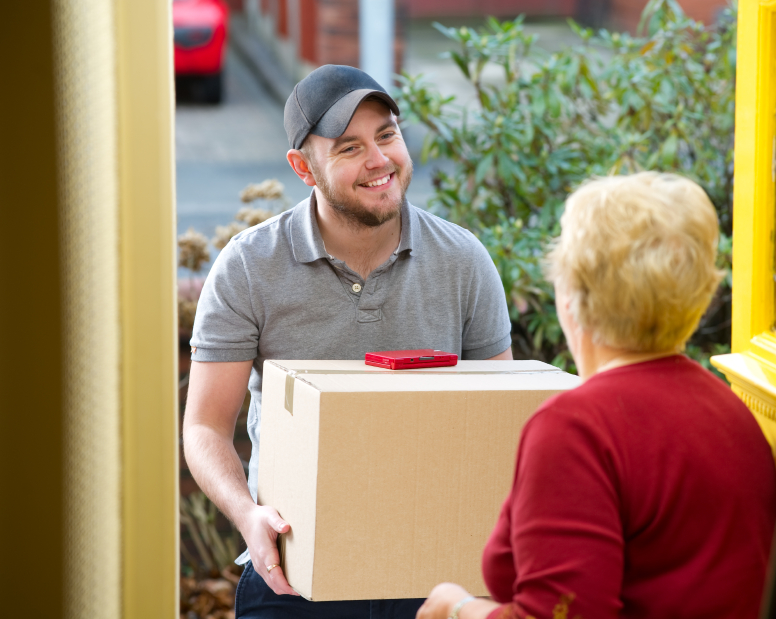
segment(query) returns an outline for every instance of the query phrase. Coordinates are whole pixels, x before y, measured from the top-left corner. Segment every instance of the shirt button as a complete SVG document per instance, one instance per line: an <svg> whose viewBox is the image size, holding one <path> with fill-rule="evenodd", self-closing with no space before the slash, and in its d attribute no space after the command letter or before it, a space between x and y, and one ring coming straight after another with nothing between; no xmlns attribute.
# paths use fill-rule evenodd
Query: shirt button
<svg viewBox="0 0 776 619"><path fill-rule="evenodd" d="M354 293L358 293L362 290L362 286L358 283L354 283L352 286L352 290Z"/></svg>

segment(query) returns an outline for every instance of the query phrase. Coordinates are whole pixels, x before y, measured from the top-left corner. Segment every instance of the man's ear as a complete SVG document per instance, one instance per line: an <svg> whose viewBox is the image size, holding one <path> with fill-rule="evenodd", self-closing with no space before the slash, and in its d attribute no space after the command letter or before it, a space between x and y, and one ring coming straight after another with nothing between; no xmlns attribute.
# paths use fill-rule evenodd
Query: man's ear
<svg viewBox="0 0 776 619"><path fill-rule="evenodd" d="M312 187L316 185L316 182L310 169L303 153L299 150L295 149L290 149L287 154L287 160L294 171L305 184Z"/></svg>

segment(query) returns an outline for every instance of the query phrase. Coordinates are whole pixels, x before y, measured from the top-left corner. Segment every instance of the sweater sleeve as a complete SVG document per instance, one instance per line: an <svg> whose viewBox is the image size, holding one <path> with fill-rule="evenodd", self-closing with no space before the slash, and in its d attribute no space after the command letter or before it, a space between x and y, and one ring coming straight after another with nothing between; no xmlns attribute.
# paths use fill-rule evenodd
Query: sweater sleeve
<svg viewBox="0 0 776 619"><path fill-rule="evenodd" d="M621 607L620 594L622 583L624 547L621 523L615 456L605 429L601 428L583 411L564 411L555 399L552 406L540 410L525 427L519 448L514 485L499 523L508 522L508 537L514 564L513 569L502 571L513 578L511 601L491 613L489 619L563 616L606 619L618 617Z"/></svg>

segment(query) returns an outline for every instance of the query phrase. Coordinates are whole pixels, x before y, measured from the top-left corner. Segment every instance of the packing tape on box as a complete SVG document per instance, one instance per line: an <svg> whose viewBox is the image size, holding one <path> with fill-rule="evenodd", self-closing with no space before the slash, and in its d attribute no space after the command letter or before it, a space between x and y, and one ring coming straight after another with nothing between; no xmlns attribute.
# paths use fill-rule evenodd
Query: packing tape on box
<svg viewBox="0 0 776 619"><path fill-rule="evenodd" d="M396 374L417 376L428 375L501 375L509 374L520 375L563 372L556 368L544 370L537 369L533 370L507 370L499 371L469 370L435 371L378 370L316 370L308 369L292 370L278 366L287 372L285 382L285 409L293 415L294 385L296 379L304 380L299 376L304 374L319 375L362 375L367 374L398 375Z"/></svg>

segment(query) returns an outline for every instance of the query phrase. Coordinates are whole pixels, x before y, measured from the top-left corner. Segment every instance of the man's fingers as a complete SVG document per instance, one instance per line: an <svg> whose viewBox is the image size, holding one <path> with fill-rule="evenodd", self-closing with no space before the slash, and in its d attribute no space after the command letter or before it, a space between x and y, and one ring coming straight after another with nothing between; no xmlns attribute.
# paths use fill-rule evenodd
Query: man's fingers
<svg viewBox="0 0 776 619"><path fill-rule="evenodd" d="M278 566L272 569L268 574L269 578L267 581L268 585L272 588L275 593L280 595L285 594L298 596L299 595L288 583L283 572L281 567Z"/></svg>
<svg viewBox="0 0 776 619"><path fill-rule="evenodd" d="M253 568L256 572L276 594L298 595L289 585L280 567L271 567L280 563L276 539L279 534L286 533L290 530L290 525L281 518L275 509L269 506L257 506L256 513L258 517L256 522L259 526L247 538L251 557L254 559Z"/></svg>
<svg viewBox="0 0 776 619"><path fill-rule="evenodd" d="M263 574L266 575L269 566L279 564L280 562L278 548L274 545L267 547L259 547L259 555L265 569Z"/></svg>
<svg viewBox="0 0 776 619"><path fill-rule="evenodd" d="M290 529L290 525L281 518L275 509L268 506L264 506L267 511L267 515L268 521L273 530L279 533L286 533Z"/></svg>
<svg viewBox="0 0 776 619"><path fill-rule="evenodd" d="M272 566L276 564L270 563L265 566L258 566L254 565L254 569L265 581L275 594L280 595L299 595L288 583L280 566ZM272 569L268 569L270 566Z"/></svg>
<svg viewBox="0 0 776 619"><path fill-rule="evenodd" d="M270 588L277 594L299 595L288 583L283 572L282 568L278 565L280 561L278 551L276 546L270 546L259 551L260 562L254 563L254 569L265 581Z"/></svg>
<svg viewBox="0 0 776 619"><path fill-rule="evenodd" d="M279 534L286 533L290 530L290 525L278 517L278 518L272 525L273 527Z"/></svg>

